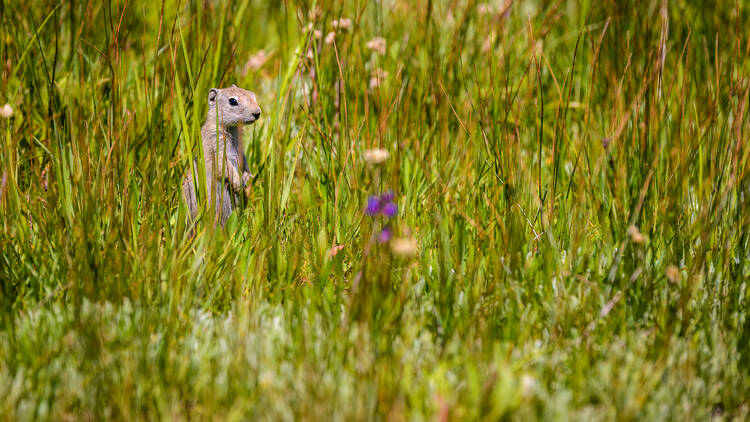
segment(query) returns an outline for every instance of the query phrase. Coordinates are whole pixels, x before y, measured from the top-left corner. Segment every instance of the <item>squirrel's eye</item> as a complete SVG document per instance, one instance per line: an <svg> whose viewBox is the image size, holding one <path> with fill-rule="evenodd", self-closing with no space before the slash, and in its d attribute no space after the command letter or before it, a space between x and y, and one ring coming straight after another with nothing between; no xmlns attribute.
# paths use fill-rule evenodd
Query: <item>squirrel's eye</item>
<svg viewBox="0 0 750 422"><path fill-rule="evenodd" d="M237 100L234 98L230 98L229 100L229 104L233 106L237 106L238 104Z"/></svg>

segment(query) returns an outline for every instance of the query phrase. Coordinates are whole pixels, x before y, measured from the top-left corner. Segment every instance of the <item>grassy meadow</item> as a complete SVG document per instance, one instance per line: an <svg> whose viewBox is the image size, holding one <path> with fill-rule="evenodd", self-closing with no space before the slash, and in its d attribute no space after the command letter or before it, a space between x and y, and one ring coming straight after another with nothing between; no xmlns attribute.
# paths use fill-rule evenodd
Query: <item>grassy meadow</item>
<svg viewBox="0 0 750 422"><path fill-rule="evenodd" d="M750 410L750 3L739 0L704 2L685 0L503 0L189 1L4 1L0 10L0 421L173 420L520 420L749 420ZM206 116L208 89L234 84L256 92L263 114L256 124L244 128L243 147L256 182L244 208L236 210L223 230L204 217L192 228L179 189L189 161L202 155L200 128Z"/></svg>

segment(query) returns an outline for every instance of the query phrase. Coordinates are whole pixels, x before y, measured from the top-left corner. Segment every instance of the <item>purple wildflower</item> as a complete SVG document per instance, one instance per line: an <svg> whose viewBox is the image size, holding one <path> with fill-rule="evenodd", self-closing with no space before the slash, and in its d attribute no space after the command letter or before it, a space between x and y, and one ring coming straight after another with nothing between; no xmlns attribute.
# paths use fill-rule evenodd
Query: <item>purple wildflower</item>
<svg viewBox="0 0 750 422"><path fill-rule="evenodd" d="M378 235L378 240L380 244L388 242L391 238L393 233L392 232L391 228L386 226Z"/></svg>
<svg viewBox="0 0 750 422"><path fill-rule="evenodd" d="M380 198L377 196L372 196L367 199L369 200L368 201L367 206L365 212L368 215L373 216L377 215L380 211L381 207L380 202Z"/></svg>
<svg viewBox="0 0 750 422"><path fill-rule="evenodd" d="M398 209L397 205L393 201L395 196L393 191L388 191L379 196L375 195L369 197L365 211L367 215L374 217L381 213L388 218L392 218L396 216Z"/></svg>
<svg viewBox="0 0 750 422"><path fill-rule="evenodd" d="M396 204L392 202L389 202L382 206L382 214L389 218L395 217L398 211L398 208Z"/></svg>

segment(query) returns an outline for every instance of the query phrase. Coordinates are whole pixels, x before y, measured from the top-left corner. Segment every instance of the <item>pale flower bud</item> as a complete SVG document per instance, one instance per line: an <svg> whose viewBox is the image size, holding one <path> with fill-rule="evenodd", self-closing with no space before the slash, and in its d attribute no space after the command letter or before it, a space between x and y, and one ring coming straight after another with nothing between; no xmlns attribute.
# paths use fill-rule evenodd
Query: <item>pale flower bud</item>
<svg viewBox="0 0 750 422"><path fill-rule="evenodd" d="M336 35L335 32L330 32L326 35L325 39L325 43L331 45L329 44L333 44Z"/></svg>
<svg viewBox="0 0 750 422"><path fill-rule="evenodd" d="M376 69L373 73L370 79L369 84L369 89L373 89L381 85L385 80L388 76L388 72L382 69Z"/></svg>
<svg viewBox="0 0 750 422"><path fill-rule="evenodd" d="M643 243L645 239L644 235L639 231L638 227L637 227L633 225L628 228L628 233L630 236L633 243L638 244Z"/></svg>
<svg viewBox="0 0 750 422"><path fill-rule="evenodd" d="M669 282L676 283L680 281L680 272L678 268L674 265L670 265L665 269L666 276Z"/></svg>
<svg viewBox="0 0 750 422"><path fill-rule="evenodd" d="M380 164L386 161L389 157L389 153L386 149L376 148L374 149L366 150L364 154L365 161L371 164Z"/></svg>
<svg viewBox="0 0 750 422"><path fill-rule="evenodd" d="M332 25L334 29L339 29L344 31L348 30L352 27L352 23L351 19L345 18L340 18L342 19L332 21Z"/></svg>
<svg viewBox="0 0 750 422"><path fill-rule="evenodd" d="M0 117L7 119L13 116L14 112L13 108L8 104L7 103L2 107L0 107Z"/></svg>
<svg viewBox="0 0 750 422"><path fill-rule="evenodd" d="M386 51L386 40L381 37L376 37L367 42L366 45L368 49L372 50L381 55L385 55Z"/></svg>
<svg viewBox="0 0 750 422"><path fill-rule="evenodd" d="M250 70L256 70L261 68L268 60L270 56L263 50L261 50L256 53L250 56L247 61L243 69L245 74Z"/></svg>
<svg viewBox="0 0 750 422"><path fill-rule="evenodd" d="M521 394L525 397L529 397L533 396L535 392L537 387L537 383L534 377L528 374L524 374L521 378Z"/></svg>
<svg viewBox="0 0 750 422"><path fill-rule="evenodd" d="M395 255L405 257L412 257L416 255L418 247L417 246L417 242L415 238L411 237L405 238L396 238L392 240L390 244L391 250Z"/></svg>

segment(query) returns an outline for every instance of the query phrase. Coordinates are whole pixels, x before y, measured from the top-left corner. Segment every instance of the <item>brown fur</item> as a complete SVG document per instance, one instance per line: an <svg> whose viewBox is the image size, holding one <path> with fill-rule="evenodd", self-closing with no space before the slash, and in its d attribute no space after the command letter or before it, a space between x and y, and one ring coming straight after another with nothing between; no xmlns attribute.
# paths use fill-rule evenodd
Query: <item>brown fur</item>
<svg viewBox="0 0 750 422"><path fill-rule="evenodd" d="M254 93L233 85L229 88L219 89L211 88L208 95L209 107L206 120L201 130L207 193L209 197L215 199L207 206L214 210L215 220L223 226L233 210L240 202L243 195L249 195L252 176L249 172L246 158L241 143L241 128L243 124L252 124L259 118L261 110L256 101ZM188 168L182 185L183 195L193 221L198 218L198 203L193 176L193 171L197 172L201 167L195 162L192 170Z"/></svg>

